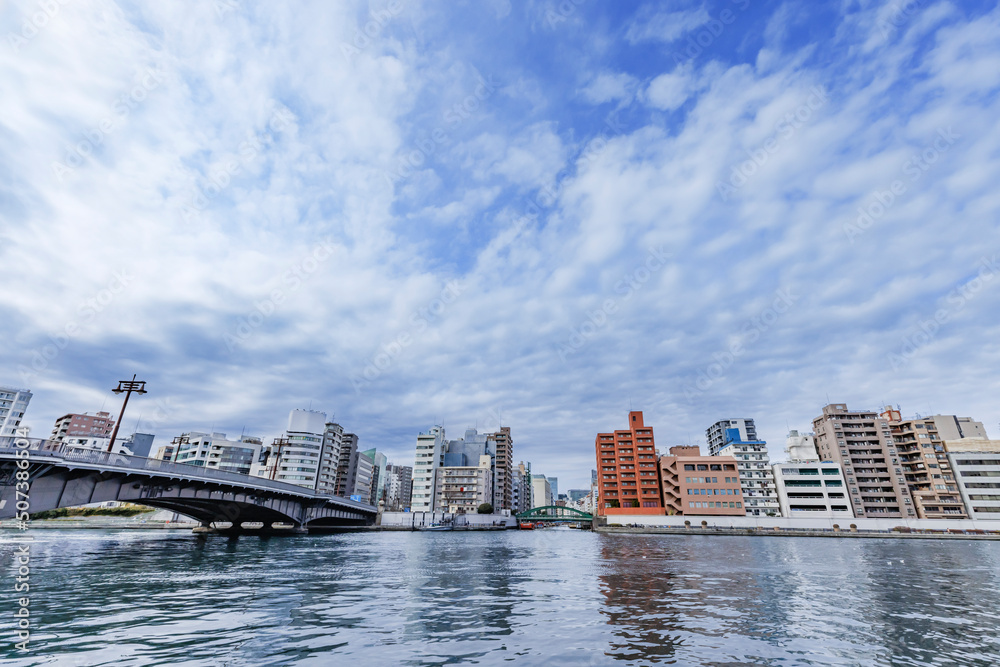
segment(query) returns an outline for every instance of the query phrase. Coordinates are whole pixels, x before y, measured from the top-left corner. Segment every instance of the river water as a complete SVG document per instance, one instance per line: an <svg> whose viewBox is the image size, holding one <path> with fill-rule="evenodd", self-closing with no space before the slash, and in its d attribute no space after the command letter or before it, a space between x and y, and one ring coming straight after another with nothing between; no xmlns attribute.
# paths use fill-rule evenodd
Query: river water
<svg viewBox="0 0 1000 667"><path fill-rule="evenodd" d="M738 665L1000 665L1000 542L711 536L602 535L565 528L501 533L391 532L266 538L207 536L168 531L34 530L31 551L31 644L27 655L13 650L13 533L0 534L0 624L4 664L111 665L432 665L444 664L587 665L623 664Z"/></svg>

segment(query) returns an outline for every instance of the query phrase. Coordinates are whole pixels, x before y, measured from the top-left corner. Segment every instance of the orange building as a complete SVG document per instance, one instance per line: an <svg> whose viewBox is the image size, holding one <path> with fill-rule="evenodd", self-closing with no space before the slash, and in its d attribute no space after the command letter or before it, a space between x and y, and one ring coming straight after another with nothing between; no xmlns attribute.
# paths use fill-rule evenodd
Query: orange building
<svg viewBox="0 0 1000 667"><path fill-rule="evenodd" d="M602 516L613 515L664 515L657 468L655 446L652 427L644 427L642 411L631 411L629 415L629 429L597 434L595 444L599 474L598 508L597 513Z"/></svg>
<svg viewBox="0 0 1000 667"><path fill-rule="evenodd" d="M669 515L719 515L746 516L736 458L720 456L701 456L699 447L670 447L670 454L659 458L659 470L662 483L664 512Z"/></svg>

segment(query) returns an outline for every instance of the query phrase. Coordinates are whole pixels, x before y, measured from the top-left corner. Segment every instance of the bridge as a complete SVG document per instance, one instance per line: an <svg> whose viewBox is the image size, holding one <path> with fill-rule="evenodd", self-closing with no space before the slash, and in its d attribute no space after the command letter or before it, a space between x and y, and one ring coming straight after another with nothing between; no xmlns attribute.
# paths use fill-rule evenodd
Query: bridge
<svg viewBox="0 0 1000 667"><path fill-rule="evenodd" d="M555 522L571 523L582 522L590 522L594 519L591 514L570 507L558 506L541 506L517 514L516 516L519 521L532 521Z"/></svg>
<svg viewBox="0 0 1000 667"><path fill-rule="evenodd" d="M14 518L27 503L29 513L107 501L129 502L172 511L196 519L202 531L224 530L234 532L252 528L243 524L263 524L263 530L276 529L274 524L291 525L291 532L306 532L312 529L372 525L378 510L373 506L343 498L317 494L308 488L227 471L214 470L192 465L93 450L69 450L60 442L35 439L0 437L0 519ZM28 498L24 498L24 487L16 488L19 481L29 481Z"/></svg>

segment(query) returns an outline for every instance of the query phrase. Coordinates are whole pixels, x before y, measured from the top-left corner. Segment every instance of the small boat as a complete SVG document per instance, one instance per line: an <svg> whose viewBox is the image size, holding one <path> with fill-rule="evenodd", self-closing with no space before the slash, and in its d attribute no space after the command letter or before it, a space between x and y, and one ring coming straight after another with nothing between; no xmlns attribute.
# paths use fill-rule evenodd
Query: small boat
<svg viewBox="0 0 1000 667"><path fill-rule="evenodd" d="M518 527L522 530L534 530L535 528L535 524L530 522L521 522Z"/></svg>
<svg viewBox="0 0 1000 667"><path fill-rule="evenodd" d="M421 530L430 531L445 531L452 530L453 527L451 525L435 524L430 525L432 526L420 528Z"/></svg>

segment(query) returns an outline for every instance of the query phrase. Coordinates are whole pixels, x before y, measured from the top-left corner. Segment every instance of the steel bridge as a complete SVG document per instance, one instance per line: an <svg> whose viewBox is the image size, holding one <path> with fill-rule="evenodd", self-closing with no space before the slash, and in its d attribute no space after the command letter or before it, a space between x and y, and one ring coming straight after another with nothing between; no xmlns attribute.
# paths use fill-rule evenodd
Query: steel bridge
<svg viewBox="0 0 1000 667"><path fill-rule="evenodd" d="M129 502L172 511L193 518L201 524L200 530L223 530L235 532L250 528L243 524L263 524L263 530L282 529L273 525L291 526L285 531L300 532L322 528L372 525L378 510L373 506L344 498L320 495L308 488L227 471L214 470L192 465L93 450L69 450L59 442L34 439L0 437L0 519L14 518L18 513L18 503L28 503L30 513L107 501ZM30 486L26 502L22 486L18 495L16 474L26 470Z"/></svg>
<svg viewBox="0 0 1000 667"><path fill-rule="evenodd" d="M593 520L593 515L574 508L561 506L541 506L516 514L517 520L573 523L580 522L589 522Z"/></svg>

